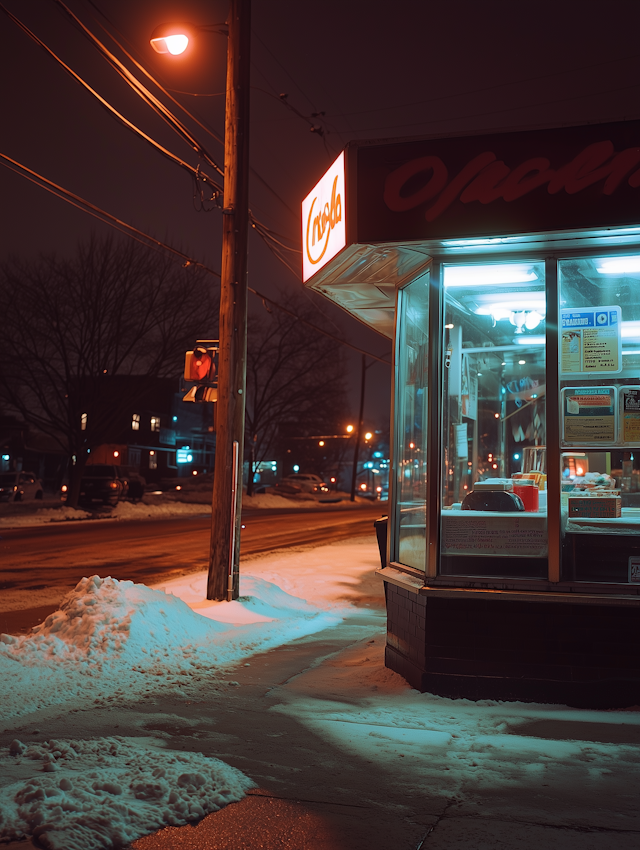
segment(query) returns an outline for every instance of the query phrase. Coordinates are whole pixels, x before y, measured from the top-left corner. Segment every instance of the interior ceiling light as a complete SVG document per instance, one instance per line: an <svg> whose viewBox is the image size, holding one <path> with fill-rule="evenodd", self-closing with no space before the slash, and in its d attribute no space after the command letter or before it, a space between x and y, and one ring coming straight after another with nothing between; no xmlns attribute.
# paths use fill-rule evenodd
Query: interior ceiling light
<svg viewBox="0 0 640 850"><path fill-rule="evenodd" d="M528 283L539 280L531 265L517 264L493 264L491 265L475 265L445 266L444 275L444 283L445 287L454 286L474 286L520 284Z"/></svg>
<svg viewBox="0 0 640 850"><path fill-rule="evenodd" d="M487 296L475 298L476 306L472 308L476 315L491 316L494 323L507 319L522 333L524 329L533 330L542 322L546 314L546 301L544 292L533 292L520 296L506 297L501 300L488 300Z"/></svg>
<svg viewBox="0 0 640 850"><path fill-rule="evenodd" d="M596 271L600 274L621 275L627 273L636 273L640 272L640 256L628 256L626 257L620 257L601 260L596 267Z"/></svg>
<svg viewBox="0 0 640 850"><path fill-rule="evenodd" d="M529 336L521 336L516 339L516 343L520 345L537 346L544 346L546 342L545 335L531 335Z"/></svg>
<svg viewBox="0 0 640 850"><path fill-rule="evenodd" d="M623 321L621 324L621 337L624 339L640 340L640 321Z"/></svg>

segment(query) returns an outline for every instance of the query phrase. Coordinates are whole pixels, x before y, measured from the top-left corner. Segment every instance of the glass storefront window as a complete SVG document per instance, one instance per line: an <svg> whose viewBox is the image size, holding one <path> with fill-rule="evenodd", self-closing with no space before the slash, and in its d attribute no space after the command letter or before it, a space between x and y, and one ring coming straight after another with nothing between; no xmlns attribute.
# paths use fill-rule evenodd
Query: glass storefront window
<svg viewBox="0 0 640 850"><path fill-rule="evenodd" d="M562 514L563 543L562 558L562 576L563 580L607 582L640 582L640 393L640 255L570 259L559 262L560 383Z"/></svg>
<svg viewBox="0 0 640 850"><path fill-rule="evenodd" d="M444 363L442 413L442 497L440 573L445 575L496 576L547 578L545 362L546 301L544 262L444 265Z"/></svg>
<svg viewBox="0 0 640 850"><path fill-rule="evenodd" d="M396 477L396 492L395 551L393 559L404 565L425 571L426 549L427 422L428 378L428 308L429 274L419 278L400 291L400 322L397 341L396 429L395 439Z"/></svg>

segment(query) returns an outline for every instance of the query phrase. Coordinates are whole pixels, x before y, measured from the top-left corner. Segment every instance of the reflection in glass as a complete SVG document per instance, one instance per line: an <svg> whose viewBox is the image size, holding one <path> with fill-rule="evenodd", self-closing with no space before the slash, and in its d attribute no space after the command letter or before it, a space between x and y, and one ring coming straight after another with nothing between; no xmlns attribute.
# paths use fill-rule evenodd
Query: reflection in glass
<svg viewBox="0 0 640 850"><path fill-rule="evenodd" d="M546 305L544 263L521 263L448 265L444 269L444 338L441 569L442 574L530 577L547 577L546 489L545 346Z"/></svg>
<svg viewBox="0 0 640 850"><path fill-rule="evenodd" d="M564 580L626 583L640 580L633 574L640 562L640 255L631 256L583 258L559 261L559 299L561 330L560 374L561 400L562 466L561 470L563 547L562 554L562 576Z"/></svg>
<svg viewBox="0 0 640 850"><path fill-rule="evenodd" d="M398 357L396 403L396 446L397 470L396 561L424 571L426 558L426 496L428 365L428 298L429 276L425 275L401 290L401 316L398 340Z"/></svg>

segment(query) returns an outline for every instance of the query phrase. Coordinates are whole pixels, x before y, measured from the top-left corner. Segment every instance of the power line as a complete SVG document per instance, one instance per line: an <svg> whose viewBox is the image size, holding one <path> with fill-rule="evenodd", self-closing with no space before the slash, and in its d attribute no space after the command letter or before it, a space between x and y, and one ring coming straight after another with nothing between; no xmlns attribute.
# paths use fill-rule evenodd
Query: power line
<svg viewBox="0 0 640 850"><path fill-rule="evenodd" d="M214 199L223 192L223 187L204 172L199 167L195 168L187 163L157 142L124 116L74 71L59 57L34 33L0 3L0 10L5 12L14 23L37 44L41 47L54 59L78 82L98 100L100 104L125 125L129 129L137 134L169 159L189 172L196 182L200 181L212 187ZM254 215L250 214L251 220L262 239L271 247L271 243L278 243L268 227L257 220ZM278 247L274 252L275 256L297 276L297 273L282 256ZM297 250L278 242L283 249L294 252ZM148 99L142 95L144 101L149 103ZM134 86L136 93L141 94ZM60 0L53 0L58 4Z"/></svg>
<svg viewBox="0 0 640 850"><path fill-rule="evenodd" d="M10 170L53 194L77 208L104 222L141 243L156 250L168 250L185 261L184 267L194 265L219 278L220 274L214 271L175 248L171 247L107 212L78 195L53 182L19 162L0 152L1 163Z"/></svg>
<svg viewBox="0 0 640 850"><path fill-rule="evenodd" d="M53 182L33 170L4 154L0 153L0 163L15 173L27 179L77 208L84 211L144 245L160 252L164 251L175 255L184 261L183 267L194 266L218 278L220 274L202 263L162 241L150 236L137 228L126 223L76 194ZM248 286L249 292L300 322L306 326L338 343L380 362L390 365L389 361L362 349L306 320L272 298Z"/></svg>
<svg viewBox="0 0 640 850"><path fill-rule="evenodd" d="M142 130L116 109L58 56L33 32L0 3L0 11L4 12L19 28L51 57L77 82L96 98L101 105L114 116L126 127L155 148L166 157L187 171L193 176L197 176L212 187L216 192L222 192L222 186L210 178L202 171L198 172L195 168L170 151Z"/></svg>
<svg viewBox="0 0 640 850"><path fill-rule="evenodd" d="M178 92L165 87L125 48L121 42L98 21L94 18L100 27L128 58L155 86L193 121L220 144L224 146L224 141L203 119L201 120L170 94L171 91L187 95L213 97L226 95L226 92L199 95L191 92ZM250 166L250 171L281 204L297 219L296 214L287 203L265 179L256 171L254 167ZM86 1L105 19L122 40L130 44L124 35L100 9L92 0Z"/></svg>
<svg viewBox="0 0 640 850"><path fill-rule="evenodd" d="M195 138L184 124L147 88L124 65L82 22L66 5L62 0L53 0L54 3L62 9L84 36L129 86L201 156L222 175L223 169L201 143ZM168 97L179 106L181 105L165 91L152 76L122 46L118 45L130 61L156 85ZM194 121L193 116L189 115Z"/></svg>

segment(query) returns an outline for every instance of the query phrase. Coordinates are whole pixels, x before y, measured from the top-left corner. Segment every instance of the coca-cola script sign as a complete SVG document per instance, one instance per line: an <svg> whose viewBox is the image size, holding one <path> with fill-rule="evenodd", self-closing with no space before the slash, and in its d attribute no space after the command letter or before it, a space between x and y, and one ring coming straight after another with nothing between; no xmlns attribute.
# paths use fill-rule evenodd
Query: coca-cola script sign
<svg viewBox="0 0 640 850"><path fill-rule="evenodd" d="M444 139L419 140L381 144L355 143L348 151L348 165L357 171L357 243L469 237L640 224L640 121L611 124Z"/></svg>

